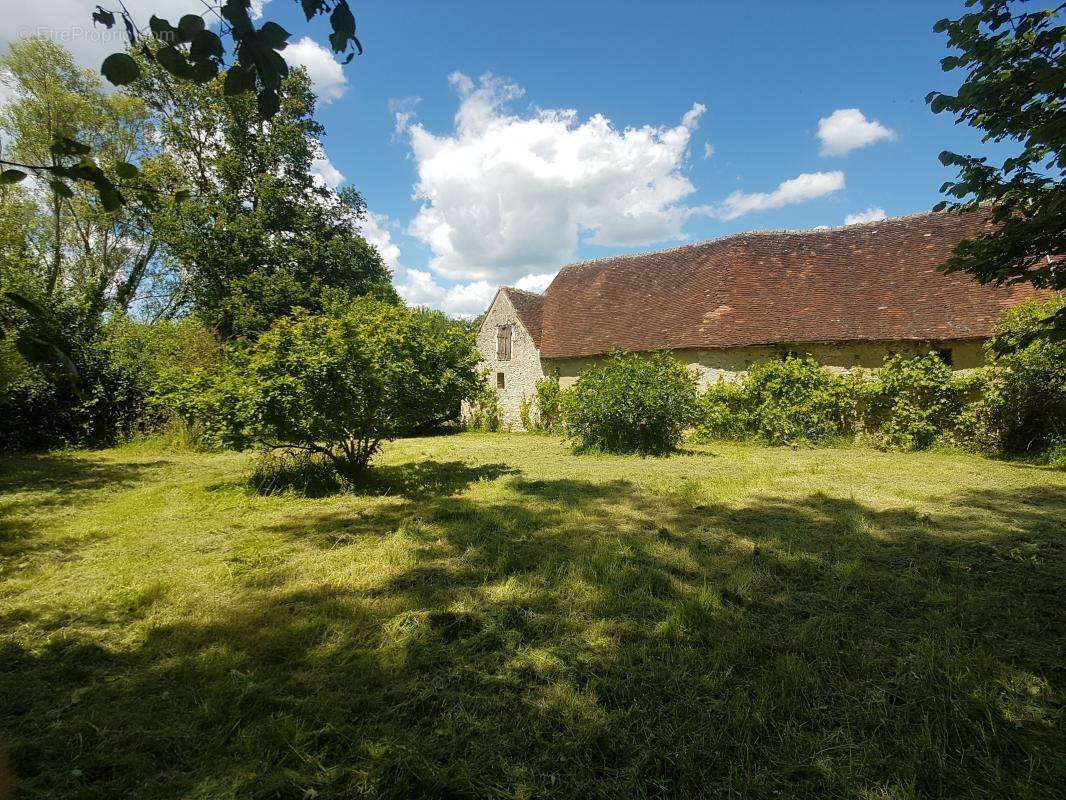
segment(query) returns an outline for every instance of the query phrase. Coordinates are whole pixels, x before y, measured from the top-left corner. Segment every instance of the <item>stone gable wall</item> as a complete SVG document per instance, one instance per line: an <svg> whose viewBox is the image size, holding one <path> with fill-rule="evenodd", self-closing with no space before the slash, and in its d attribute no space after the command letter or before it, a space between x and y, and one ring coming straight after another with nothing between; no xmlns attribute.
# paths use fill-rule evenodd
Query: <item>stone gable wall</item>
<svg viewBox="0 0 1066 800"><path fill-rule="evenodd" d="M505 388L497 392L503 415L503 426L511 430L522 430L520 407L523 398L533 398L536 381L544 376L539 352L530 334L519 320L516 312L506 293L500 291L488 311L477 336L477 346L482 358L479 368L488 371L487 379L491 387L497 386L497 373L503 373ZM497 326L512 325L511 359L507 361L497 361Z"/></svg>

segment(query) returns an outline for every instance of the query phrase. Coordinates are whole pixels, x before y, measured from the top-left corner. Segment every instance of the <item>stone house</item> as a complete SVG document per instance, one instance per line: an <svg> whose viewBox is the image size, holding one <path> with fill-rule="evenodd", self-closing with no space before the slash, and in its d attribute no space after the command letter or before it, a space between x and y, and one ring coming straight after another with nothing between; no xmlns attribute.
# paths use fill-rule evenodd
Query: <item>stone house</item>
<svg viewBox="0 0 1066 800"><path fill-rule="evenodd" d="M937 270L959 242L986 229L988 214L939 212L914 215L831 229L742 233L656 252L611 257L565 265L542 295L504 286L497 292L480 327L477 342L490 384L496 387L507 428L521 428L520 403L534 394L536 380L556 370L563 386L572 384L585 368L612 350L648 351L667 348L699 374L701 384L742 374L753 362L792 352L811 354L829 368L878 367L890 353L922 354L933 350L959 370L980 365L983 345L1004 309L1034 294L1030 286L984 287L963 274L946 275Z"/></svg>

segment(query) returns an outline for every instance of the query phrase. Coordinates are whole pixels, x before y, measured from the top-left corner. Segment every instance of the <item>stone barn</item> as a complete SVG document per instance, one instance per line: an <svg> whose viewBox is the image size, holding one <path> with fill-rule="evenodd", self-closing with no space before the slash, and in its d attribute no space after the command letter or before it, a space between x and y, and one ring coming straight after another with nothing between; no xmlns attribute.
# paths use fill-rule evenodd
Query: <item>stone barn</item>
<svg viewBox="0 0 1066 800"><path fill-rule="evenodd" d="M520 429L520 402L533 396L536 380L557 370L563 386L570 385L585 368L612 350L648 351L666 348L699 373L701 384L742 374L751 363L791 352L811 354L829 368L877 367L891 353L920 354L933 351L958 370L980 366L983 346L1005 308L1035 294L1029 286L997 287L980 285L964 274L945 275L938 269L959 242L987 229L987 214L939 212L914 215L830 229L741 233L661 251L604 258L563 266L543 295L504 286L497 292L478 331L478 345L490 384L497 388L506 427Z"/></svg>

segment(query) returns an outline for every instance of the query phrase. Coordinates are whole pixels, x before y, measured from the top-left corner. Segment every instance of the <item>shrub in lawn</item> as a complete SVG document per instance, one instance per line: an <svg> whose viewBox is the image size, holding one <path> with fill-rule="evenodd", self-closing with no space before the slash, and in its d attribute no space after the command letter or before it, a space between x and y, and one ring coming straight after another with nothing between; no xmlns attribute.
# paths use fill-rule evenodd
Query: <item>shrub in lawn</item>
<svg viewBox="0 0 1066 800"><path fill-rule="evenodd" d="M582 374L573 388L564 394L563 406L566 428L579 449L652 455L666 454L676 449L685 428L695 421L697 402L696 377L679 361L667 352L660 351L644 355L626 352L616 352Z"/></svg>
<svg viewBox="0 0 1066 800"><path fill-rule="evenodd" d="M736 438L751 435L775 445L824 444L851 432L855 426L856 398L854 380L837 375L822 367L811 356L790 356L752 364L745 376L731 383L720 381L708 387L701 401L701 414L697 435L701 439Z"/></svg>
<svg viewBox="0 0 1066 800"><path fill-rule="evenodd" d="M1028 301L1008 311L986 349L987 367L982 371L981 395L966 408L961 418L961 437L981 449L1016 455L1033 455L1063 447L1066 442L1066 342L1045 335L1041 321L1063 307L1063 301L1042 302Z"/></svg>
<svg viewBox="0 0 1066 800"><path fill-rule="evenodd" d="M340 476L354 481L360 478L381 444L447 414L477 389L476 354L472 334L458 327L438 326L428 316L372 298L330 294L321 315L298 310L291 317L281 318L249 346L236 352L219 367L192 379L175 391L175 405L188 417L201 420L209 433L224 445L241 449L254 446L317 454L329 461Z"/></svg>
<svg viewBox="0 0 1066 800"><path fill-rule="evenodd" d="M966 380L956 377L948 365L933 352L921 357L890 356L874 374L874 380L867 392L867 407L864 414L866 427L872 432L878 445L885 449L910 451L926 449L954 428L969 388Z"/></svg>
<svg viewBox="0 0 1066 800"><path fill-rule="evenodd" d="M757 436L772 444L824 444L852 431L855 417L855 399L851 384L847 379L824 368L811 356L788 356L781 359L774 359L752 365L744 381L744 389Z"/></svg>
<svg viewBox="0 0 1066 800"><path fill-rule="evenodd" d="M209 369L220 361L222 353L218 339L199 322L193 319L174 321L163 320L148 324L136 322L125 315L115 315L104 326L101 344L112 366L129 376L144 397L133 427L138 432L162 433L169 438L180 432L185 438L193 438L193 430L182 424L172 408L163 400L176 380L183 380L191 373Z"/></svg>

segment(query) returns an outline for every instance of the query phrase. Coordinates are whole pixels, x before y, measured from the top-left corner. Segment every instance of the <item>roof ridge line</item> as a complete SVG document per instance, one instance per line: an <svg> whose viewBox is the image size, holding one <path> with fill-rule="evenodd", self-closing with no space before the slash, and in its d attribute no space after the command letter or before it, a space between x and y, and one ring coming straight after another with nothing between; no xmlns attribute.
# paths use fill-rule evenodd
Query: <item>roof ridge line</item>
<svg viewBox="0 0 1066 800"><path fill-rule="evenodd" d="M935 211L929 210L891 217L879 220L803 229L790 229L786 228L753 230L732 233L667 248L606 256L567 263L560 267L559 271L596 264L601 262L672 253L709 244L748 237L786 234L815 236L850 229L860 228L889 223L954 212L950 211Z"/></svg>
<svg viewBox="0 0 1066 800"><path fill-rule="evenodd" d="M501 290L517 292L536 297L543 298L543 293L534 292L517 287L505 285L500 285Z"/></svg>

